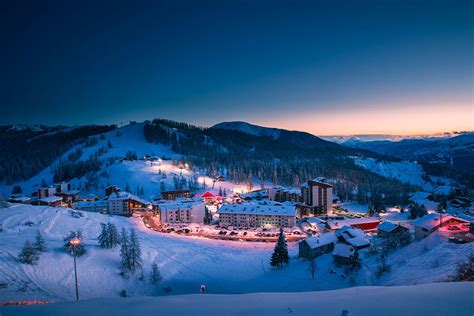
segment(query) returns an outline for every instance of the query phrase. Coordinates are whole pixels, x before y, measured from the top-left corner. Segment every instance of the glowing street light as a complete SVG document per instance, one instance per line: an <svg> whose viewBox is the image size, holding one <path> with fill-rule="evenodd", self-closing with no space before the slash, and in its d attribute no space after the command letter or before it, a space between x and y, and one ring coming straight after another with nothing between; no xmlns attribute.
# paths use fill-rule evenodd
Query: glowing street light
<svg viewBox="0 0 474 316"><path fill-rule="evenodd" d="M79 300L78 280L77 274L76 259L76 246L80 244L81 240L79 238L75 237L69 241L72 247L74 263L75 280L76 294L76 300Z"/></svg>

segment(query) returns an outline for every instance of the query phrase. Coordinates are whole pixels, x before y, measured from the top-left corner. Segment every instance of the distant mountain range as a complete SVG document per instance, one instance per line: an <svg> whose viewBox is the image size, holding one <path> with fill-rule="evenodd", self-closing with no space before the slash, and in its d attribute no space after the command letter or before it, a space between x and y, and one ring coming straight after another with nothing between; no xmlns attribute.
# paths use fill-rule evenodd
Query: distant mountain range
<svg viewBox="0 0 474 316"><path fill-rule="evenodd" d="M466 133L461 135L449 138L433 139L406 139L399 141L362 141L351 139L342 143L342 145L354 148L366 149L379 154L392 156L404 159L417 160L433 163L439 163L448 165L458 170L474 173L474 133Z"/></svg>

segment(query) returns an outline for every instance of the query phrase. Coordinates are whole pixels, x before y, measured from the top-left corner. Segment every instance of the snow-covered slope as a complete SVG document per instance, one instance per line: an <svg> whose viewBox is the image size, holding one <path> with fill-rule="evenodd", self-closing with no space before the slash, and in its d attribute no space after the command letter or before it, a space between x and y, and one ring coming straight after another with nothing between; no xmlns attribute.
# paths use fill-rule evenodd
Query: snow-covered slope
<svg viewBox="0 0 474 316"><path fill-rule="evenodd" d="M63 238L72 230L82 229L87 252L85 256L78 258L78 266L81 298L86 299L109 297L119 297L119 293L123 288L131 296L138 296L198 293L200 284L205 284L209 294L233 294L259 292L286 292L328 290L357 286L395 284L404 285L446 280L455 273L457 264L465 261L468 255L474 253L474 244L458 245L439 239L426 239L412 244L405 249L388 255L386 260L396 265L405 258L411 269L395 268L383 279L377 280L373 274L378 263L370 257L361 256L363 266L348 278L343 267L335 266L331 253L318 257L316 279L312 280L308 272L308 262L298 259L298 243L289 243L290 264L280 269L272 268L269 264L274 245L270 244L216 240L159 233L147 229L139 218L128 218L83 212L83 217L77 218L72 216L69 209L22 205L16 205L0 210L0 221L4 229L0 234L0 283L9 285L5 288L0 288L0 300L31 300L62 301L74 299L73 259L62 250ZM125 280L119 274L120 250L102 250L96 245L101 223L113 222L119 230L135 228L142 247L144 275L148 276L152 262L157 262L163 277L160 287L153 286L146 280L139 280L140 273ZM41 256L38 266L21 265L16 258L25 241L32 240L39 229L44 236L49 250ZM169 287L171 292L163 291Z"/></svg>
<svg viewBox="0 0 474 316"><path fill-rule="evenodd" d="M450 283L392 287L360 287L333 291L296 293L260 293L241 295L189 295L185 296L90 300L86 301L30 306L13 306L0 309L3 316L20 316L85 315L93 316L112 315L123 316L136 315L263 315L345 315L358 316L383 315L392 316L405 315L409 316L430 315L472 315L474 311L474 301L472 295L474 288L474 283Z"/></svg>

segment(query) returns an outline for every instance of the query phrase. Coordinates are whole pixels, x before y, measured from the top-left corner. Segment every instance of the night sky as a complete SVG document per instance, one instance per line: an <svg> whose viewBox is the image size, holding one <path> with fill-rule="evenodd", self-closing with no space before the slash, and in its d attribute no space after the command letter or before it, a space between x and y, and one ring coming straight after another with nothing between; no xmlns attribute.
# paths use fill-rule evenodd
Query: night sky
<svg viewBox="0 0 474 316"><path fill-rule="evenodd" d="M474 5L471 1L146 1L16 1L0 4L2 46L1 51L0 124L52 124L116 123L162 117L207 126L223 121L243 120L262 125L302 130L321 135L367 133L411 134L474 129L473 88Z"/></svg>

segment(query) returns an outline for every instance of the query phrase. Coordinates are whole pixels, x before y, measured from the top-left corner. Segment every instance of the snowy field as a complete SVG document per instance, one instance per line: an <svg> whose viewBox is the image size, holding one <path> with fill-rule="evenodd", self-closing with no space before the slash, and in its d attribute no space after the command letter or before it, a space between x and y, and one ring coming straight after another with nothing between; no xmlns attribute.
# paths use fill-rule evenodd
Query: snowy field
<svg viewBox="0 0 474 316"><path fill-rule="evenodd" d="M270 266L269 261L274 244L214 240L158 233L147 229L139 219L119 217L83 212L84 216L79 218L72 217L69 209L38 206L15 205L5 209L0 209L0 221L3 225L3 230L0 234L0 282L9 286L0 289L0 300L27 300L66 301L74 299L73 259L62 250L63 238L70 230L83 229L84 243L88 251L85 256L78 258L78 268L81 298L86 299L109 297L119 297L120 290L126 290L129 296L148 296L198 293L200 284L205 284L209 294L234 294L260 292L286 292L328 290L367 285L402 285L443 281L448 279L454 272L458 263L465 261L468 255L474 253L474 244L452 244L435 234L420 242L415 242L404 248L387 256L387 262L393 265L392 271L378 279L373 275L379 263L375 258L362 256L362 267L354 275L346 276L343 268L335 267L331 254L318 257L316 277L313 281L308 272L308 263L297 258L297 243L289 244L290 264L281 269L275 269ZM157 287L139 279L141 273L124 280L119 274L119 249L105 250L98 248L97 241L101 222L113 222L120 231L122 227L136 229L142 246L145 277L149 274L150 266L153 261L157 262L163 277L161 284ZM19 264L17 256L26 239L33 240L37 230L42 232L48 245L48 252L42 255L37 266ZM25 225L30 220L35 226Z"/></svg>
<svg viewBox="0 0 474 316"><path fill-rule="evenodd" d="M260 293L240 295L188 295L180 296L101 299L84 301L31 306L15 306L0 308L2 316L24 316L33 315L37 316L84 315L94 316L111 315L121 316L138 315L243 315L310 315L391 316L450 315L457 316L464 315L469 316L474 313L474 302L472 294L474 290L474 282L464 283L444 283L394 287L361 287L332 291L296 293Z"/></svg>

